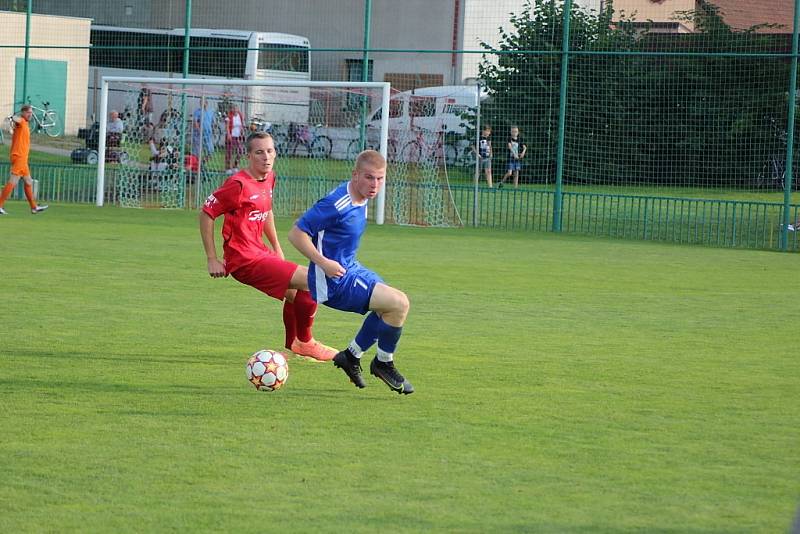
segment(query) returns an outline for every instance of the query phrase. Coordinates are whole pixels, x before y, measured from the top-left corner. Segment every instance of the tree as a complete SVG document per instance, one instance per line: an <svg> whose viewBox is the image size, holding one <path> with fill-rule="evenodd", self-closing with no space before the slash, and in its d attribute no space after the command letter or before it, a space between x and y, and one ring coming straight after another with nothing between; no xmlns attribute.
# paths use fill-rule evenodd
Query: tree
<svg viewBox="0 0 800 534"><path fill-rule="evenodd" d="M703 186L751 186L758 169L783 143L776 124L784 124L788 81L788 57L769 58L730 55L743 52L787 52L788 36L756 34L761 25L739 31L728 27L716 6L704 1L697 10L680 14L695 25L695 34L659 34L616 14L610 1L599 14L573 7L570 20L570 50L565 141L564 180L568 183L606 183L622 185L637 183ZM482 108L483 120L495 126L496 142L502 145L509 125L518 123L529 147L528 177L540 182L553 181L556 150L564 5L552 0L533 0L510 19L511 29L500 29L500 46L489 47L479 70L491 97Z"/></svg>

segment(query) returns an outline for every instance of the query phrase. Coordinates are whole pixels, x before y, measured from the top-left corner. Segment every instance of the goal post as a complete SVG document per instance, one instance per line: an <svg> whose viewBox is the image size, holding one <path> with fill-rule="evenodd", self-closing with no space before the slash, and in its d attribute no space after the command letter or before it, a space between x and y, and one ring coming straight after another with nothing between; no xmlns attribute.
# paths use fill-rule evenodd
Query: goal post
<svg viewBox="0 0 800 534"><path fill-rule="evenodd" d="M272 88L277 91L288 88L316 90L332 89L355 92L364 91L372 91L379 94L378 103L381 110L390 110L391 85L387 82L353 82L319 81L211 79L108 76L102 78L101 85L98 137L97 142L97 179L96 204L99 208L104 204L106 181L107 162L120 155L108 153L109 149L107 145L110 104L109 90L111 84L126 84L143 88L178 87L184 96L191 88L208 86L228 89L235 88ZM389 113L380 113L377 144L381 153L388 160L389 124ZM385 218L386 189L383 186L376 199L375 223L383 225ZM308 142L299 148L296 140L295 145L287 147L296 152L307 151L308 158L312 157L313 146ZM302 145L304 138L307 142L309 137L304 137L300 134L289 132ZM273 102L270 109L279 111L283 104ZM178 117L185 132L186 118ZM265 109L266 104L259 102L260 109ZM283 143L291 143L291 139L284 139ZM253 129L253 118L248 126ZM242 101L249 102L246 95ZM204 143L201 139L200 152ZM139 145L145 139L139 138ZM343 149L344 154L351 151ZM115 160L121 164L121 158ZM178 151L183 152L182 146ZM178 157L183 157L179 152Z"/></svg>
<svg viewBox="0 0 800 534"><path fill-rule="evenodd" d="M463 226L461 211L470 211L469 194L474 193L475 159L475 88L462 86L436 87L393 93L388 82L212 79L129 76L108 76L101 79L99 119L87 135L86 163L97 164L96 205L111 202L126 208L196 209L231 175L247 165L245 140L249 132L262 131L272 134L277 152L274 169L277 174L275 216L297 217L322 196L350 176L354 160L363 148L379 150L387 160L387 178L368 214L372 222L420 226Z"/></svg>

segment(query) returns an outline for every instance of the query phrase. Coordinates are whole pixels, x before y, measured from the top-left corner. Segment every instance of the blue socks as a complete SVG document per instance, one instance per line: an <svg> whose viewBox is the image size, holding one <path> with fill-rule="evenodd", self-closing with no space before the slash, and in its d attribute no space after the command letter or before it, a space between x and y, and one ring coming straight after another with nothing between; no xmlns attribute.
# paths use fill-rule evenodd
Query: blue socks
<svg viewBox="0 0 800 534"><path fill-rule="evenodd" d="M402 327L398 327L392 326L384 322L375 312L371 312L364 321L361 328L354 339L348 347L348 350L354 357L359 358L377 341L378 345L377 357L379 361L391 362L402 332Z"/></svg>

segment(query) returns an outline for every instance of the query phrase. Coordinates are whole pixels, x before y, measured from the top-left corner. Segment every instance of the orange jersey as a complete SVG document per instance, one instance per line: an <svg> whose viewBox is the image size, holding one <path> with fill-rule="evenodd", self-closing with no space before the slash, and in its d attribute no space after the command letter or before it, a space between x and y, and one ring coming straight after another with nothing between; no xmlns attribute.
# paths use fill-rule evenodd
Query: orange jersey
<svg viewBox="0 0 800 534"><path fill-rule="evenodd" d="M28 121L22 119L19 123L15 123L15 127L13 132L10 150L10 155L12 160L21 160L26 162L29 156L30 146L30 131Z"/></svg>

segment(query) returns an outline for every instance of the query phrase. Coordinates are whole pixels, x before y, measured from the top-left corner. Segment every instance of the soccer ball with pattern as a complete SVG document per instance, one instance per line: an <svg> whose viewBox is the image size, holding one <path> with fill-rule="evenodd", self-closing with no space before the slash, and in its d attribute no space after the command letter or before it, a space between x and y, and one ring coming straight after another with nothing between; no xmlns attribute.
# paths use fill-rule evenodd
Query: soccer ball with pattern
<svg viewBox="0 0 800 534"><path fill-rule="evenodd" d="M248 380L260 391L273 391L282 387L286 382L288 378L288 363L285 356L281 353L276 351L264 349L256 352L248 359L246 366L246 375Z"/></svg>

